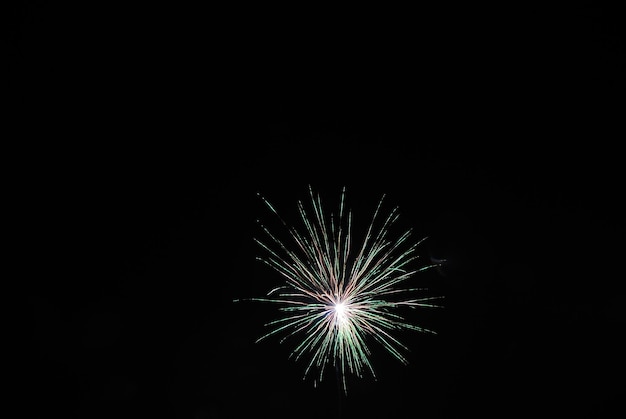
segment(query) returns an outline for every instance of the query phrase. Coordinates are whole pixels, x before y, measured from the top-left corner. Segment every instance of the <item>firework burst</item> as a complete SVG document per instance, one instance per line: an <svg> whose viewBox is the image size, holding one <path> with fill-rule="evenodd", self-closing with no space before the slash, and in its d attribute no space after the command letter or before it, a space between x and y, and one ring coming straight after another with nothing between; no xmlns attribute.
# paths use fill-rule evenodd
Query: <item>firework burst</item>
<svg viewBox="0 0 626 419"><path fill-rule="evenodd" d="M287 244L280 240L266 226L261 225L265 240L254 239L268 255L256 258L278 273L284 281L283 285L271 290L265 298L250 298L246 300L278 303L284 316L265 325L270 328L269 332L259 338L257 342L274 335L283 335L281 342L293 335L302 337L291 354L296 360L309 356L304 378L317 368L318 380L322 380L325 367L332 364L340 377L343 390L347 393L346 378L348 372L362 378L366 369L376 379L370 359L369 339L376 341L395 358L404 364L408 363L404 353L409 349L394 336L394 331L407 330L430 333L436 332L408 322L397 310L402 307L441 307L432 303L442 296L421 296L427 289L407 287L405 282L417 273L436 265L428 265L415 268L409 267L418 259L417 248L424 239L410 243L411 230L407 231L395 240L389 238L389 228L399 218L398 207L391 211L377 228L384 196L380 199L362 242L356 248L352 235L352 212L345 209L345 187L342 191L337 218L333 213L328 218L323 211L320 197L309 187L311 206L308 212L301 200L297 206L304 230L300 231L288 225L269 202L261 197L266 206L278 217L287 230L293 243Z"/></svg>

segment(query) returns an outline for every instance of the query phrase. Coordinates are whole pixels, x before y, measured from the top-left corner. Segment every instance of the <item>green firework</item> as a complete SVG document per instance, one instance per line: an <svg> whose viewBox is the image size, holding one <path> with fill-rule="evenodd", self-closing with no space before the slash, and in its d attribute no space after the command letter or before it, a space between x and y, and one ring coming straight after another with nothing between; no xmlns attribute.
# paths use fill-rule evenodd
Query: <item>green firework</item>
<svg viewBox="0 0 626 419"><path fill-rule="evenodd" d="M320 197L309 187L311 207L308 211L300 200L298 208L303 230L289 226L265 198L260 197L266 205L281 221L289 233L291 243L286 243L277 238L266 226L261 225L265 240L254 239L267 255L257 259L268 266L282 277L284 284L271 290L265 298L251 298L246 300L276 303L284 316L266 324L270 331L259 338L257 342L274 335L282 335L281 343L292 336L301 338L291 354L295 359L308 358L304 378L316 370L320 382L328 365L336 369L341 379L343 389L347 393L346 376L349 373L362 378L366 370L376 377L370 358L371 353L369 344L372 340L378 343L395 358L404 364L408 362L404 354L409 349L394 336L394 332L405 330L430 333L434 331L413 324L400 315L397 309L401 307L441 307L432 303L443 296L422 296L427 289L407 287L406 282L416 274L437 265L424 265L412 268L418 258L417 248L424 239L414 242L410 241L411 231L406 231L393 241L390 237L390 228L399 216L397 207L381 219L381 209L384 196L380 199L362 242L356 247L352 235L352 212L345 208L345 188L343 188L337 218L331 213L329 218L324 214Z"/></svg>

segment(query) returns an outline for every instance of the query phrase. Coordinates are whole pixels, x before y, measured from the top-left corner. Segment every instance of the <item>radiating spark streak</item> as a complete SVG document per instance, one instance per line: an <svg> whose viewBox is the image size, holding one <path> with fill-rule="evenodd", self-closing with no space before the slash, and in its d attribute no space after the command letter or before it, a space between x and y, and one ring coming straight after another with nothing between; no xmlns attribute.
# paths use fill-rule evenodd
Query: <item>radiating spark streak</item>
<svg viewBox="0 0 626 419"><path fill-rule="evenodd" d="M342 190L337 218L333 213L328 218L324 213L320 196L309 187L312 215L300 200L297 204L297 210L305 230L300 231L286 223L272 204L259 195L270 211L278 217L293 242L292 247L276 236L264 225L259 225L267 240L254 239L267 256L256 258L275 272L284 280L284 284L270 290L264 298L247 298L248 301L268 302L280 305L279 310L286 315L264 325L271 329L255 341L259 342L275 335L283 335L280 342L297 335L303 337L289 355L297 360L309 355L303 379L307 377L314 368L318 369L318 381L322 380L325 368L330 364L339 372L343 389L347 393L346 376L348 372L362 378L365 370L377 378L370 360L371 351L366 340L371 338L402 363L409 363L404 353L409 350L393 333L400 330L410 330L425 333L437 333L411 323L394 310L401 308L440 308L434 302L443 296L414 297L414 293L429 291L422 287L401 287L404 283L416 274L439 265L432 264L415 268L409 268L418 258L417 249L425 238L409 245L411 230L406 231L393 241L390 237L390 227L399 219L399 209L395 207L379 224L384 196L379 201L368 226L363 240L355 254L352 250L353 244L351 232L353 224L352 211L345 208L346 189Z"/></svg>

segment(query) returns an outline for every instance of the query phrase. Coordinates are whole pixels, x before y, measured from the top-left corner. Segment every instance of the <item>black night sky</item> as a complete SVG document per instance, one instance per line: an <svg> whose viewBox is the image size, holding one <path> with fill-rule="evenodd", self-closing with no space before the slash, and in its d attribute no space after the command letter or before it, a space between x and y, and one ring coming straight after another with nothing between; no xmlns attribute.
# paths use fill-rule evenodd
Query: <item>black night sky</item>
<svg viewBox="0 0 626 419"><path fill-rule="evenodd" d="M20 260L18 301L23 309L22 411L26 417L131 418L387 418L527 417L536 414L601 418L624 412L624 230L622 133L619 122L625 82L623 10L604 2L532 3L401 7L202 5L179 2L116 2L57 5L42 1L24 1L10 12L8 58L14 104L8 118L15 124L12 180ZM260 234L257 218L279 232L281 226L257 197L257 191L267 197L287 220L297 220L297 200L307 198L309 184L334 211L343 186L355 218L355 234L361 234L382 194L387 208L400 207L399 230L412 228L416 237L429 237L419 249L422 260L447 259L444 267L415 276L414 283L446 296L443 309L411 311L415 323L433 327L439 334L400 333L411 350L405 367L372 342L372 360L379 379L349 379L347 397L340 395L332 372L315 389L312 380L301 380L305 364L287 358L298 340L253 342L265 331L263 324L279 315L275 306L232 300L260 295L281 283L276 274L254 260L261 252L252 239Z"/></svg>

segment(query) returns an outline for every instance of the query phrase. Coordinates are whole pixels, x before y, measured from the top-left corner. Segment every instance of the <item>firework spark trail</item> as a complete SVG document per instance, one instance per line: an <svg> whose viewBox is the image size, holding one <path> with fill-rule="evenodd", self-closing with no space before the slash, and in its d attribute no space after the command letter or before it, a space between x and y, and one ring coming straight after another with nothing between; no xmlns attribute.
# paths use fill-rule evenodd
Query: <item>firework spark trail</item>
<svg viewBox="0 0 626 419"><path fill-rule="evenodd" d="M403 353L409 350L392 333L403 329L429 333L436 333L408 322L400 315L391 311L400 307L441 307L432 302L443 296L412 298L414 292L424 292L426 288L403 288L398 286L416 274L437 265L428 265L409 270L409 265L418 258L415 252L424 239L408 245L411 229L394 241L388 239L389 229L399 216L397 207L385 218L380 228L375 232L384 196L380 200L372 217L364 239L356 255L352 256L352 212L345 210L345 186L342 191L338 218L331 214L328 221L324 214L320 197L309 187L313 215L309 216L302 202L298 200L298 211L305 229L303 233L288 225L268 201L261 197L266 206L277 216L288 231L295 245L293 250L271 233L266 226L260 225L270 244L255 238L256 242L269 256L256 258L283 277L285 284L270 291L265 298L250 298L246 300L277 303L286 316L265 324L272 329L256 341L285 332L280 342L299 333L304 337L291 353L297 361L306 354L311 354L304 375L305 379L314 367L319 368L318 379L322 380L325 368L331 361L340 374L343 390L347 393L346 376L348 372L361 378L365 369L377 378L369 359L371 354L366 338L370 336L379 343L395 358L404 364L409 363Z"/></svg>

